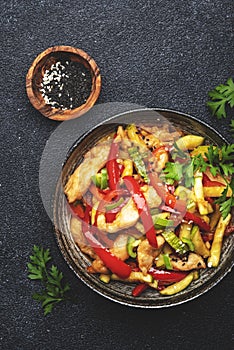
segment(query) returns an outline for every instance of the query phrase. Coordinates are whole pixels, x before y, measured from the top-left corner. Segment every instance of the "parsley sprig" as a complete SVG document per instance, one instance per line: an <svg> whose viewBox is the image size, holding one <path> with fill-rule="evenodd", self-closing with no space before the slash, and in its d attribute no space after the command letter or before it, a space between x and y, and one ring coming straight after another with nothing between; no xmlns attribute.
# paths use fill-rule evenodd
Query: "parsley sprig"
<svg viewBox="0 0 234 350"><path fill-rule="evenodd" d="M229 105L232 109L234 106L234 83L232 79L233 78L229 78L226 83L227 84L221 84L216 87L211 91L208 94L212 101L208 101L207 104L211 111L213 116L217 116L218 119L225 118L227 117L226 110L226 106ZM231 125L231 131L233 131L234 133L234 121L232 118L231 122L230 127Z"/></svg>
<svg viewBox="0 0 234 350"><path fill-rule="evenodd" d="M68 284L62 285L63 274L59 271L57 267L53 265L49 268L47 267L48 263L51 259L50 253L49 249L44 250L43 248L34 245L33 250L33 255L30 256L30 260L31 262L27 264L29 273L28 278L32 280L40 280L43 285L43 289L38 293L33 293L33 299L41 303L44 311L44 316L50 313L55 305L64 300L68 299L66 295L70 288Z"/></svg>
<svg viewBox="0 0 234 350"><path fill-rule="evenodd" d="M205 172L208 168L213 176L221 175L226 181L227 185L222 193L221 197L215 202L220 205L220 210L224 219L228 214L234 205L234 181L228 182L226 177L234 175L234 144L230 145L224 145L220 148L213 146L209 146L204 157L200 154L190 157L189 153L186 153L178 149L176 145L172 156L173 162L167 162L165 167L163 176L162 176L167 183L172 184L176 181L184 183L187 188L194 185L194 174L198 171ZM227 198L227 194L230 187L232 194L231 198ZM184 162L180 162L182 158Z"/></svg>
<svg viewBox="0 0 234 350"><path fill-rule="evenodd" d="M193 164L191 163L191 159L189 153L187 152L182 151L175 142L174 145L174 150L171 155L171 156L174 161L172 162L167 162L165 168L161 177L167 184L174 184L175 181L179 182L183 182L186 187L190 187L194 184L193 169Z"/></svg>
<svg viewBox="0 0 234 350"><path fill-rule="evenodd" d="M212 175L215 176L219 174L223 177L228 176L234 174L234 165L232 161L234 161L234 144L230 144L232 145L224 145L220 148L212 146L208 146L208 150L205 154L206 160L200 155L195 156L193 161L194 165L194 172L198 171L199 169L202 173L203 172L208 168L209 168Z"/></svg>
<svg viewBox="0 0 234 350"><path fill-rule="evenodd" d="M233 196L234 188L234 178L233 178L230 184L230 185L226 187L222 193L222 194L216 201L216 203L220 205L220 210L224 219L226 218L231 211L234 206L234 194ZM227 199L227 194L229 186L230 187L232 190L232 195L231 197Z"/></svg>

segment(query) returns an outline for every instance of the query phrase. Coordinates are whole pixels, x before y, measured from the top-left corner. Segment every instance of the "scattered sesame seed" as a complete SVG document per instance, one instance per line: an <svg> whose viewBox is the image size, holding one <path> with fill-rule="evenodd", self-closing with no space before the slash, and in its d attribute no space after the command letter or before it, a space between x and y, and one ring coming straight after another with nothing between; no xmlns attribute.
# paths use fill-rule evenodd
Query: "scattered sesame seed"
<svg viewBox="0 0 234 350"><path fill-rule="evenodd" d="M45 101L45 103L51 105L53 108L68 109L76 108L86 102L91 90L92 84L92 78L90 73L88 69L79 62L69 61L63 58L51 65L50 69L47 69L44 74L43 79L40 85L40 91Z"/></svg>

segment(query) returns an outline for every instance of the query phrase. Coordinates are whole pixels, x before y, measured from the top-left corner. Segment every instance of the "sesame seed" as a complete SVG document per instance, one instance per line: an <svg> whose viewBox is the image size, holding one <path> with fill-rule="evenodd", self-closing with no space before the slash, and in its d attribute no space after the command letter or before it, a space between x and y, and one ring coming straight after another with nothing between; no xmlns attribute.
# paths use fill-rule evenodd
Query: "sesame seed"
<svg viewBox="0 0 234 350"><path fill-rule="evenodd" d="M92 78L90 73L87 68L82 65L81 63L67 60L63 58L52 64L50 68L45 71L40 86L40 91L44 99L45 103L51 105L53 108L68 109L76 108L86 102L91 90L92 84Z"/></svg>

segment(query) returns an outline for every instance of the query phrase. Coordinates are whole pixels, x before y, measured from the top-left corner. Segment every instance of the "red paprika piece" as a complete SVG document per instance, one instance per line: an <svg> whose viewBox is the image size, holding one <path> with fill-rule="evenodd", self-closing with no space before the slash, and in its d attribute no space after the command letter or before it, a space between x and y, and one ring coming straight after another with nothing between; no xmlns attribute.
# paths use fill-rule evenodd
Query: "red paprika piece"
<svg viewBox="0 0 234 350"><path fill-rule="evenodd" d="M110 149L110 150L108 158L106 165L108 176L109 185L110 189L115 190L119 181L120 177L120 170L118 162L117 164L117 160L119 149L119 144L113 141Z"/></svg>
<svg viewBox="0 0 234 350"><path fill-rule="evenodd" d="M143 291L147 289L148 287L148 285L144 283L140 283L142 284L138 284L132 291L132 296L137 297L141 295Z"/></svg>
<svg viewBox="0 0 234 350"><path fill-rule="evenodd" d="M199 226L199 228L205 231L209 232L211 229L209 224L208 224L201 218L195 214L194 213L186 212L184 216L184 219L188 221L192 221Z"/></svg>
<svg viewBox="0 0 234 350"><path fill-rule="evenodd" d="M141 190L140 186L136 180L133 177L129 176L125 176L123 179L126 186L132 196L134 202L137 208L143 224L145 230L146 236L149 242L152 247L157 248L158 246L155 229L154 226L151 214L150 215L150 210L147 203L143 193Z"/></svg>
<svg viewBox="0 0 234 350"><path fill-rule="evenodd" d="M202 180L204 188L205 187L211 187L222 186L226 186L220 182L211 180L210 179L204 172L203 174L203 180Z"/></svg>

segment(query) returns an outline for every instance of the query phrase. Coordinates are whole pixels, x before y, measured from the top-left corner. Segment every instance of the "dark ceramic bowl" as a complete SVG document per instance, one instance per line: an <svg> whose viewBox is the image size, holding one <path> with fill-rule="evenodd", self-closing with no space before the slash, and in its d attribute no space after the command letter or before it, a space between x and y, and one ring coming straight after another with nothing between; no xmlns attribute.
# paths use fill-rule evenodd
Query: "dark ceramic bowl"
<svg viewBox="0 0 234 350"><path fill-rule="evenodd" d="M228 142L221 135L209 126L193 117L175 111L167 110L154 110L145 109L135 111L127 112L103 121L103 124L97 127L93 126L89 133L81 135L70 151L63 168L61 180L57 186L54 205L54 217L56 237L63 256L71 268L79 278L93 290L103 296L116 302L130 306L148 308L162 308L184 303L201 295L216 285L232 269L234 254L234 235L227 238L224 243L221 256L220 265L216 268L212 268L201 271L200 278L192 283L188 288L177 294L172 296L163 296L153 289L146 290L141 296L136 298L131 295L133 284L127 284L115 281L106 284L100 281L97 275L89 274L86 269L90 264L89 258L81 252L79 248L74 242L69 227L70 215L66 203L66 199L63 193L63 186L67 181L68 177L82 160L83 155L100 139L111 132L117 124L136 123L157 123L161 120L166 118L175 128L181 129L188 133L194 133L205 137L207 141L220 146Z"/></svg>

